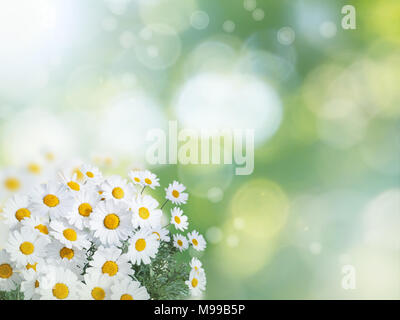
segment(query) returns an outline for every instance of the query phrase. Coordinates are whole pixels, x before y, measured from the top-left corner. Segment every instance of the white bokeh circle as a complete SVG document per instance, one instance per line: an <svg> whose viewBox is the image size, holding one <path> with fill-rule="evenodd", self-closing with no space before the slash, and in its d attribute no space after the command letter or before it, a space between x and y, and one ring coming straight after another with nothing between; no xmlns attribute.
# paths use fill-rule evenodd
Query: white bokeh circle
<svg viewBox="0 0 400 320"><path fill-rule="evenodd" d="M137 59L145 66L151 69L164 69L174 64L180 56L182 47L180 38L174 29L167 25L157 24L145 26L139 33L139 36L136 38L134 47Z"/></svg>
<svg viewBox="0 0 400 320"><path fill-rule="evenodd" d="M175 103L175 111L177 118L182 126L191 129L206 129L210 130L235 129L251 129L255 130L255 143L257 144L265 141L273 135L279 127L282 119L282 107L280 99L275 90L269 85L258 78L250 75L245 75L238 73L227 74L213 73L201 73L188 80L182 87L177 95Z"/></svg>

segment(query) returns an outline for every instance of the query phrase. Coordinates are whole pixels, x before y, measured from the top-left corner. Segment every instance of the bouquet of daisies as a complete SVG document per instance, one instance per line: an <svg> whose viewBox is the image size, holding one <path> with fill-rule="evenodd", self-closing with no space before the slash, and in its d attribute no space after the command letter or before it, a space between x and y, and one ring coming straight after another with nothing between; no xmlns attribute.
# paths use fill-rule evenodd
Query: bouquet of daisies
<svg viewBox="0 0 400 320"><path fill-rule="evenodd" d="M98 168L90 165L83 165L73 170L63 170L46 183L39 184L25 193L16 193L7 200L0 214L10 230L4 248L0 248L0 299L89 299L100 300L177 299L200 294L205 290L206 278L202 264L196 257L184 263L177 255L192 246L195 250L202 251L207 247L204 237L194 230L184 235L189 226L187 217L178 206L187 202L188 196L183 185L175 181L166 188L165 202L161 204L147 192L160 186L159 180L156 175L147 170L129 172L129 180L117 175L105 177ZM4 182L6 187L17 187L16 178ZM172 207L167 217L163 211L167 203Z"/></svg>

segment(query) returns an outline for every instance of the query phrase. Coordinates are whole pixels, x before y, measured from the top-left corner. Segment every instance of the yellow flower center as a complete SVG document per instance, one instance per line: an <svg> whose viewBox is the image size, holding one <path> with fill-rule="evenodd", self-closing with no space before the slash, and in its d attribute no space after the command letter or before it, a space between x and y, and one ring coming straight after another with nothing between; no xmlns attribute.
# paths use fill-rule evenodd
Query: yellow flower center
<svg viewBox="0 0 400 320"><path fill-rule="evenodd" d="M76 241L77 239L77 235L76 231L70 228L63 230L63 234L66 239L70 241Z"/></svg>
<svg viewBox="0 0 400 320"><path fill-rule="evenodd" d="M82 181L84 177L84 176L80 169L79 168L75 168L73 171L73 174L76 174L78 181Z"/></svg>
<svg viewBox="0 0 400 320"><path fill-rule="evenodd" d="M195 247L196 245L197 247L198 243L197 239L192 239L192 242Z"/></svg>
<svg viewBox="0 0 400 320"><path fill-rule="evenodd" d="M136 250L140 252L141 251L143 251L146 247L146 243L145 239L138 239L135 244L135 246Z"/></svg>
<svg viewBox="0 0 400 320"><path fill-rule="evenodd" d="M88 203L83 203L78 207L78 211L81 216L85 217L89 217L93 210L91 205Z"/></svg>
<svg viewBox="0 0 400 320"><path fill-rule="evenodd" d="M121 300L134 300L132 296L129 294L123 294L120 299Z"/></svg>
<svg viewBox="0 0 400 320"><path fill-rule="evenodd" d="M39 282L37 279L35 282L35 288L38 288L39 286Z"/></svg>
<svg viewBox="0 0 400 320"><path fill-rule="evenodd" d="M36 272L37 270L36 271L37 263L33 264L33 265L28 263L26 266L26 268L27 270L32 269Z"/></svg>
<svg viewBox="0 0 400 320"><path fill-rule="evenodd" d="M41 168L38 164L34 163L32 163L28 165L28 171L34 174L40 174L41 170Z"/></svg>
<svg viewBox="0 0 400 320"><path fill-rule="evenodd" d="M26 208L22 208L18 210L17 210L15 214L16 219L19 221L23 220L25 218L29 218L31 216L31 212Z"/></svg>
<svg viewBox="0 0 400 320"><path fill-rule="evenodd" d="M62 259L67 258L69 260L71 260L74 256L74 250L72 249L68 249L70 248L63 247L60 251L60 256Z"/></svg>
<svg viewBox="0 0 400 320"><path fill-rule="evenodd" d="M135 182L140 183L140 179L137 177L135 177L134 180Z"/></svg>
<svg viewBox="0 0 400 320"><path fill-rule="evenodd" d="M60 204L58 203L60 202L57 196L56 196L52 194L48 194L43 198L43 202L46 206L51 207L55 207Z"/></svg>
<svg viewBox="0 0 400 320"><path fill-rule="evenodd" d="M11 178L7 178L4 182L4 185L6 189L12 192L15 192L19 190L21 186L21 182L17 178L9 177Z"/></svg>
<svg viewBox="0 0 400 320"><path fill-rule="evenodd" d="M177 244L180 246L184 245L183 244L182 240L177 240Z"/></svg>
<svg viewBox="0 0 400 320"><path fill-rule="evenodd" d="M26 270L32 269L33 270L36 272L37 261L35 264L30 264L29 262L26 266Z"/></svg>
<svg viewBox="0 0 400 320"><path fill-rule="evenodd" d="M31 255L34 251L34 245L30 242L23 242L20 246L20 251L25 255Z"/></svg>
<svg viewBox="0 0 400 320"><path fill-rule="evenodd" d="M104 219L104 226L108 229L113 230L119 227L120 221L119 217L115 214L108 214Z"/></svg>
<svg viewBox="0 0 400 320"><path fill-rule="evenodd" d="M158 232L154 231L153 234L156 234L158 238L157 240L160 240L161 238L160 234Z"/></svg>
<svg viewBox="0 0 400 320"><path fill-rule="evenodd" d="M0 267L0 278L4 279L8 279L9 278L13 275L13 271L12 267L8 264L1 264Z"/></svg>
<svg viewBox="0 0 400 320"><path fill-rule="evenodd" d="M173 190L172 193L172 195L176 198L178 198L180 194L177 190Z"/></svg>
<svg viewBox="0 0 400 320"><path fill-rule="evenodd" d="M195 278L193 278L191 282L193 288L197 287L198 284L198 280Z"/></svg>
<svg viewBox="0 0 400 320"><path fill-rule="evenodd" d="M88 171L89 172L86 172L87 177L92 178L94 178L94 174L92 172Z"/></svg>
<svg viewBox="0 0 400 320"><path fill-rule="evenodd" d="M49 152L45 154L45 156L47 160L51 162L52 160L53 162L55 157L53 153Z"/></svg>
<svg viewBox="0 0 400 320"><path fill-rule="evenodd" d="M181 222L181 218L180 220L179 216L175 216L174 219L177 224L180 224Z"/></svg>
<svg viewBox="0 0 400 320"><path fill-rule="evenodd" d="M80 185L77 183L73 181L71 181L67 183L68 187L73 190L76 191L80 191Z"/></svg>
<svg viewBox="0 0 400 320"><path fill-rule="evenodd" d="M39 230L42 233L48 235L49 232L47 226L43 225L44 224L40 224L36 226L35 225L35 229Z"/></svg>
<svg viewBox="0 0 400 320"><path fill-rule="evenodd" d="M113 261L107 261L103 264L102 269L102 273L104 274L108 274L109 276L113 276L117 274L119 268L118 267L117 263L116 263Z"/></svg>
<svg viewBox="0 0 400 320"><path fill-rule="evenodd" d="M144 180L146 184L150 184L148 185L152 184L152 182L149 178L145 178L145 180Z"/></svg>
<svg viewBox="0 0 400 320"><path fill-rule="evenodd" d="M95 287L91 292L91 296L92 294L93 299L98 300L104 300L106 294L105 293L104 289L103 289L99 287Z"/></svg>
<svg viewBox="0 0 400 320"><path fill-rule="evenodd" d="M111 165L113 161L112 158L107 157L106 159L105 157L105 164L107 165Z"/></svg>
<svg viewBox="0 0 400 320"><path fill-rule="evenodd" d="M149 210L147 208L143 207L139 208L139 216L143 219L145 220L149 218L150 214Z"/></svg>
<svg viewBox="0 0 400 320"><path fill-rule="evenodd" d="M118 187L117 187L113 189L112 194L114 198L118 199L122 199L124 196L124 190L122 188Z"/></svg>
<svg viewBox="0 0 400 320"><path fill-rule="evenodd" d="M63 299L67 298L69 294L69 290L67 286L65 284L61 283L56 283L52 290L53 296L57 298L58 299Z"/></svg>

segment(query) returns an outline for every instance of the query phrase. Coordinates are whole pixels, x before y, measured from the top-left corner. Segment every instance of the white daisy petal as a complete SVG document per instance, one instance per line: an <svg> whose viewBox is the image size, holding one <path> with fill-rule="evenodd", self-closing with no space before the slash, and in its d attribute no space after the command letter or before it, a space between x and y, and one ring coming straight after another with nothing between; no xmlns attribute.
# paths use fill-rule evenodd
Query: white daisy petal
<svg viewBox="0 0 400 320"><path fill-rule="evenodd" d="M145 287L142 287L139 282L133 281L128 277L118 279L115 283L111 288L112 295L111 296L112 300L149 300L150 297Z"/></svg>
<svg viewBox="0 0 400 320"><path fill-rule="evenodd" d="M183 231L187 229L189 224L188 223L188 217L184 215L183 216L183 212L180 208L176 207L171 210L171 219L170 223L174 225L177 230Z"/></svg>
<svg viewBox="0 0 400 320"><path fill-rule="evenodd" d="M168 186L169 187L165 189L166 193L166 199L170 200L173 204L184 204L187 202L188 198L188 194L183 191L187 188L183 185L176 181L173 182L173 183Z"/></svg>
<svg viewBox="0 0 400 320"><path fill-rule="evenodd" d="M149 195L145 195L143 196L139 196L133 201L131 205L132 217L132 224L134 228L141 227L148 227L155 228L161 226L161 221L162 211L158 208L159 202Z"/></svg>
<svg viewBox="0 0 400 320"><path fill-rule="evenodd" d="M179 234L174 234L173 237L173 242L174 246L182 252L183 251L187 249L189 244L188 245L188 240L183 236Z"/></svg>
<svg viewBox="0 0 400 320"><path fill-rule="evenodd" d="M57 266L48 266L38 280L40 284L39 287L39 291L40 299L45 300L74 300L78 298L78 279L77 275L70 270L63 267Z"/></svg>
<svg viewBox="0 0 400 320"><path fill-rule="evenodd" d="M152 258L156 257L160 243L157 239L157 236L147 229L141 229L133 235L129 241L130 245L129 246L127 255L130 259L130 261L134 264L140 265L141 263L145 264L149 264Z"/></svg>
<svg viewBox="0 0 400 320"><path fill-rule="evenodd" d="M120 245L121 241L126 240L132 231L131 216L128 206L123 202L117 201L113 199L108 199L110 200L101 201L97 207L96 207L91 215L90 225L90 229L94 231L94 236L98 238L102 244L107 246L112 245Z"/></svg>

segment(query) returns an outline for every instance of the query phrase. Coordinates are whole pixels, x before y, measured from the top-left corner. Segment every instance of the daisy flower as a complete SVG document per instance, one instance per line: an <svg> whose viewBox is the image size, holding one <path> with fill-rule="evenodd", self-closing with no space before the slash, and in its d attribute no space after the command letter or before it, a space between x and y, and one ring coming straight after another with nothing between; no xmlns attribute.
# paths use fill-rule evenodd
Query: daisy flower
<svg viewBox="0 0 400 320"><path fill-rule="evenodd" d="M205 271L204 270L202 267L202 264L200 260L195 257L193 257L190 263L191 270L197 272L197 273L201 273Z"/></svg>
<svg viewBox="0 0 400 320"><path fill-rule="evenodd" d="M37 268L37 270L31 269L26 270L22 272L23 282L22 280L21 286L21 290L24 294L24 300L38 300L40 296L39 293L39 288L40 284L39 282L39 278L43 275L40 268Z"/></svg>
<svg viewBox="0 0 400 320"><path fill-rule="evenodd" d="M176 207L171 210L171 218L170 223L174 225L177 230L183 231L187 229L189 224L188 223L188 217L184 215L183 216L183 212L180 208Z"/></svg>
<svg viewBox="0 0 400 320"><path fill-rule="evenodd" d="M48 163L53 163L56 161L56 157L55 153L52 150L45 148L41 150L41 158L45 160Z"/></svg>
<svg viewBox="0 0 400 320"><path fill-rule="evenodd" d="M22 221L22 227L25 227L31 231L29 232L33 232L45 238L49 241L51 241L49 237L48 238L49 232L49 221L48 217L32 216L29 218L27 218Z"/></svg>
<svg viewBox="0 0 400 320"><path fill-rule="evenodd" d="M127 180L119 176L115 175L106 179L104 183L100 186L103 192L102 195L105 199L113 199L119 201L127 201L125 202L131 201L135 192L132 184L127 182Z"/></svg>
<svg viewBox="0 0 400 320"><path fill-rule="evenodd" d="M78 159L73 159L75 160L70 161L62 166L65 169L61 172L67 177L71 177L70 178L76 175L76 181L80 183L81 184L85 181L85 177L81 170L81 167L83 164L82 160Z"/></svg>
<svg viewBox="0 0 400 320"><path fill-rule="evenodd" d="M159 202L149 195L145 195L143 196L139 196L132 202L131 206L131 210L133 214L132 217L132 224L134 228L141 227L156 227L160 226L161 222L162 211L158 208Z"/></svg>
<svg viewBox="0 0 400 320"><path fill-rule="evenodd" d="M62 170L59 174L61 181L66 187L68 189L73 192L80 192L83 188L83 181L82 179L78 179L78 174L75 172L70 172L67 170Z"/></svg>
<svg viewBox="0 0 400 320"><path fill-rule="evenodd" d="M141 229L133 235L129 241L130 245L129 246L127 255L132 263L139 265L143 262L144 264L148 264L151 262L151 258L154 258L157 254L160 242L157 240L157 236L146 229Z"/></svg>
<svg viewBox="0 0 400 320"><path fill-rule="evenodd" d="M25 266L28 264L34 264L42 261L46 254L46 249L47 241L43 237L39 236L35 233L30 232L30 230L26 228L22 228L21 231L15 231L10 233L7 244L6 244L5 248L10 255L11 259L17 263L17 266Z"/></svg>
<svg viewBox="0 0 400 320"><path fill-rule="evenodd" d="M174 246L180 250L180 252L187 249L189 244L188 245L188 240L183 236L179 234L174 234L173 237L173 242Z"/></svg>
<svg viewBox="0 0 400 320"><path fill-rule="evenodd" d="M159 182L159 178L153 173L148 170L146 170L142 173L143 185L146 186L147 186L151 188L151 189L155 189L156 187L160 186Z"/></svg>
<svg viewBox="0 0 400 320"><path fill-rule="evenodd" d="M43 168L41 163L38 161L31 161L33 162L29 162L25 167L27 173L35 178L39 177L43 172Z"/></svg>
<svg viewBox="0 0 400 320"><path fill-rule="evenodd" d="M184 185L176 181L172 181L174 182L168 186L169 187L165 189L166 193L166 199L171 201L174 204L184 204L187 202L188 198L188 194L184 192L183 192L186 188Z"/></svg>
<svg viewBox="0 0 400 320"><path fill-rule="evenodd" d="M201 294L205 289L206 283L206 277L204 273L191 272L189 277L189 281L185 281L186 285L188 286L190 291L193 296L197 296Z"/></svg>
<svg viewBox="0 0 400 320"><path fill-rule="evenodd" d="M73 196L69 193L66 187L62 184L53 182L48 184L43 184L36 188L32 193L30 199L32 203L32 211L38 215L43 216L50 215L50 217L55 219L66 216L68 212L72 210L74 204L74 200Z"/></svg>
<svg viewBox="0 0 400 320"><path fill-rule="evenodd" d="M103 181L103 176L100 170L96 167L91 165L85 164L80 167L81 171L84 176L84 179L87 183L97 185L102 183Z"/></svg>
<svg viewBox="0 0 400 320"><path fill-rule="evenodd" d="M2 171L0 171L0 194L4 195L7 197L14 194L18 192L22 192L29 189L29 183L26 175L21 170L9 168Z"/></svg>
<svg viewBox="0 0 400 320"><path fill-rule="evenodd" d="M17 226L21 226L21 222L25 219L31 217L31 213L32 209L31 210L30 204L29 197L24 195L16 194L6 202L4 207L3 212L5 218L5 222L11 230L17 227Z"/></svg>
<svg viewBox="0 0 400 320"><path fill-rule="evenodd" d="M0 291L10 291L14 290L18 286L22 279L16 269L16 264L10 260L10 255L4 250L0 250Z"/></svg>
<svg viewBox="0 0 400 320"><path fill-rule="evenodd" d="M149 300L150 297L145 287L140 285L140 283L136 281L132 281L130 278L124 278L117 280L111 288L111 300Z"/></svg>
<svg viewBox="0 0 400 320"><path fill-rule="evenodd" d="M133 183L133 184L137 185L144 186L143 171L139 170L131 170L128 175L132 181Z"/></svg>
<svg viewBox="0 0 400 320"><path fill-rule="evenodd" d="M116 277L132 275L135 273L131 268L131 266L128 261L128 257L124 254L122 254L122 250L115 247L107 248L100 246L93 256L93 261L90 262L91 269L89 267L88 272L94 272L107 275L109 277Z"/></svg>
<svg viewBox="0 0 400 320"><path fill-rule="evenodd" d="M194 246L192 247L198 251L204 251L206 247L206 242L203 236L200 234L195 230L191 231L193 232L187 234L189 241L189 242Z"/></svg>
<svg viewBox="0 0 400 320"><path fill-rule="evenodd" d="M84 283L79 283L79 287L78 294L80 299L85 300L110 300L111 296L111 286L113 282L111 278L103 274L96 272L92 272L84 275Z"/></svg>
<svg viewBox="0 0 400 320"><path fill-rule="evenodd" d="M73 247L71 248L66 247L64 244L58 241L54 241L48 245L48 252L46 257L46 261L51 264L55 265L62 266L75 272L80 273L86 261L85 251Z"/></svg>
<svg viewBox="0 0 400 320"><path fill-rule="evenodd" d="M68 248L73 248L81 249L90 247L90 243L87 239L87 235L76 227L72 226L63 220L52 220L50 223L50 230L51 228L50 235L51 235L58 240Z"/></svg>
<svg viewBox="0 0 400 320"><path fill-rule="evenodd" d="M38 280L40 284L39 287L39 294L41 300L74 300L78 298L77 293L78 277L70 270L62 267L50 266L45 269L42 276L40 276Z"/></svg>
<svg viewBox="0 0 400 320"><path fill-rule="evenodd" d="M111 199L100 202L91 215L90 229L94 231L94 236L100 239L101 243L105 245L119 245L121 241L127 239L131 232L132 227L130 213L128 207L125 203Z"/></svg>
<svg viewBox="0 0 400 320"><path fill-rule="evenodd" d="M166 228L158 227L157 228L153 228L151 229L151 233L156 235L157 236L157 240L160 241L168 242L170 241L169 232Z"/></svg>
<svg viewBox="0 0 400 320"><path fill-rule="evenodd" d="M99 193L94 190L87 189L81 192L76 195L76 200L74 204L73 208L65 217L71 225L76 227L81 230L85 227L89 227L90 217L94 209L100 201L100 197Z"/></svg>

